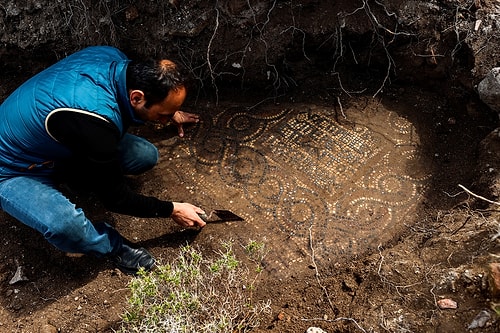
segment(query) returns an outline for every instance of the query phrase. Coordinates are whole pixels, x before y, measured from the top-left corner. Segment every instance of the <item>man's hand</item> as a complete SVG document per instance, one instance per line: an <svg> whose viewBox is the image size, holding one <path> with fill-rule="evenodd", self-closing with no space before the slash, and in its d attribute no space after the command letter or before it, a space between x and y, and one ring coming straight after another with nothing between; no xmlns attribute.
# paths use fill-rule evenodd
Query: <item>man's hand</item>
<svg viewBox="0 0 500 333"><path fill-rule="evenodd" d="M171 119L173 124L177 125L178 133L179 137L183 137L184 133L183 124L194 123L200 122L199 121L199 115L194 114L185 112L179 110L174 113Z"/></svg>
<svg viewBox="0 0 500 333"><path fill-rule="evenodd" d="M189 203L185 203L173 202L174 207L172 212L171 217L175 222L181 226L186 227L193 227L197 226L200 227L204 227L206 224L200 217L198 214L204 214L205 212L200 208L193 205Z"/></svg>

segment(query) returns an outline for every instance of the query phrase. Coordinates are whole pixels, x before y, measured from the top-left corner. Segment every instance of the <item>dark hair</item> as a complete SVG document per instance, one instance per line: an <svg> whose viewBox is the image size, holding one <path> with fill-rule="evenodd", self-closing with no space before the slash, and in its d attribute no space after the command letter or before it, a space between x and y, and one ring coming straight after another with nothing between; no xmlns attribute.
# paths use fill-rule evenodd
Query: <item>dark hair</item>
<svg viewBox="0 0 500 333"><path fill-rule="evenodd" d="M128 90L140 90L144 92L146 102L145 106L147 107L160 102L165 99L169 92L179 88L185 84L185 76L180 67L176 64L170 61L149 59L144 61L131 61L128 65L126 75L126 84Z"/></svg>

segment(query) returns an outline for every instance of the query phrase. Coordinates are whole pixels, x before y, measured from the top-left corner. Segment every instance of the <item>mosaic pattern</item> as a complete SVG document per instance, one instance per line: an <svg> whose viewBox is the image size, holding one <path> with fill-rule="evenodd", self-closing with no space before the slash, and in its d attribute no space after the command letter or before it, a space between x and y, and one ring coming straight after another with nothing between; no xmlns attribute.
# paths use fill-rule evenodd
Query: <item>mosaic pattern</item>
<svg viewBox="0 0 500 333"><path fill-rule="evenodd" d="M333 109L308 105L295 106L289 109L276 106L247 111L237 108L226 108L212 114L204 111L202 122L187 141L171 139L159 143L162 156L166 156L159 169L164 180L181 184L181 188L175 188L175 195L205 207L229 209L244 217L247 222L241 225L241 241L248 240L248 236L258 234L269 239L268 268L277 272L292 268L294 264L310 260L311 244L315 250L315 260L338 262L372 249L391 238L402 226L404 218L415 208L424 190L428 174L420 172L413 174L409 165L418 162L416 154L418 139L414 128L407 120L388 110L381 108L371 115L348 109L349 121L337 122ZM172 190L165 195L174 196Z"/></svg>

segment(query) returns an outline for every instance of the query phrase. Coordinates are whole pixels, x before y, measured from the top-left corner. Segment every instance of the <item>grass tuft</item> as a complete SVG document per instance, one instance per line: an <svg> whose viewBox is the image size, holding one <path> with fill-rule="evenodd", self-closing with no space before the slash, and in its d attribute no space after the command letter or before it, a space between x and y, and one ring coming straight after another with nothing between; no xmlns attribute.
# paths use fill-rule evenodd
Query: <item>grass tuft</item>
<svg viewBox="0 0 500 333"><path fill-rule="evenodd" d="M158 268L151 272L142 271L128 284L131 292L128 302L128 308L123 317L123 322L119 332L211 332L248 332L259 325L259 316L270 311L270 300L253 302L251 293L254 288L246 288L260 271L252 273L235 257L232 242L221 242L221 248L209 259L198 250L188 245L180 248L178 256L170 263L159 263ZM257 253L263 253L263 244L252 241L245 247L245 253L251 257Z"/></svg>

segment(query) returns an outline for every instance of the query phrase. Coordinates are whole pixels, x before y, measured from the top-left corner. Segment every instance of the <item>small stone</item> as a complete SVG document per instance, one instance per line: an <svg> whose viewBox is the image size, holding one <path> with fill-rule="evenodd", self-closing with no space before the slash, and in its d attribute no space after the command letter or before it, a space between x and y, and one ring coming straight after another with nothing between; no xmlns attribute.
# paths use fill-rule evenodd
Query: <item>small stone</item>
<svg viewBox="0 0 500 333"><path fill-rule="evenodd" d="M44 324L40 329L39 333L57 333L58 331L59 330L55 327L49 324Z"/></svg>
<svg viewBox="0 0 500 333"><path fill-rule="evenodd" d="M284 312L280 312L277 317L277 319L281 321L285 319L285 315Z"/></svg>
<svg viewBox="0 0 500 333"><path fill-rule="evenodd" d="M325 331L320 328L316 327L309 327L306 332L307 333L326 333Z"/></svg>
<svg viewBox="0 0 500 333"><path fill-rule="evenodd" d="M138 9L133 5L132 5L125 9L125 17L128 22L136 20L140 15Z"/></svg>
<svg viewBox="0 0 500 333"><path fill-rule="evenodd" d="M80 253L71 253L67 252L69 253L65 253L66 256L72 258L80 258L84 256L84 254Z"/></svg>
<svg viewBox="0 0 500 333"><path fill-rule="evenodd" d="M482 101L490 107L493 111L500 112L500 67L496 67L491 69L484 79L478 84L478 93Z"/></svg>
<svg viewBox="0 0 500 333"><path fill-rule="evenodd" d="M457 307L457 302L454 301L450 299L440 299L442 300L438 300L437 303L440 309L456 309Z"/></svg>
<svg viewBox="0 0 500 333"><path fill-rule="evenodd" d="M490 291L493 297L499 297L500 295L500 263L490 263L489 266L489 279Z"/></svg>
<svg viewBox="0 0 500 333"><path fill-rule="evenodd" d="M491 315L490 312L486 310L481 310L477 316L476 314L476 316L468 327L469 330L472 329L485 327L486 323L491 319Z"/></svg>
<svg viewBox="0 0 500 333"><path fill-rule="evenodd" d="M12 285L16 283L24 281L28 281L28 279L25 275L23 266L18 266L16 271L13 277L12 278L9 282L10 285Z"/></svg>
<svg viewBox="0 0 500 333"><path fill-rule="evenodd" d="M178 9L180 1L181 0L169 0L168 2L177 9Z"/></svg>

